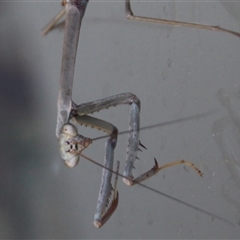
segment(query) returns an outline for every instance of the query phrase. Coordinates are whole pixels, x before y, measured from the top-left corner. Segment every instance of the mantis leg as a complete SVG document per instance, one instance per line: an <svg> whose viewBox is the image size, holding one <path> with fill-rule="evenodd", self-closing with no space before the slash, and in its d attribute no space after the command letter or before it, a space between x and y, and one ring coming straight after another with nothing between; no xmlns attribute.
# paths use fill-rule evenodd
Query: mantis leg
<svg viewBox="0 0 240 240"><path fill-rule="evenodd" d="M196 28L211 30L216 31L224 32L240 37L240 33L216 26L207 25L194 23L187 22L175 21L163 19L154 18L138 16L134 15L134 14L131 8L130 0L125 0L125 11L127 18L133 20L137 20L141 21L158 23L163 24L178 26L182 26Z"/></svg>
<svg viewBox="0 0 240 240"><path fill-rule="evenodd" d="M107 98L102 99L79 105L75 105L72 114L74 120L78 123L82 125L93 127L103 131L107 132L110 136L106 143L106 151L104 161L104 166L107 167L103 169L102 178L99 194L97 206L94 218L94 225L99 228L106 222L115 210L117 208L118 198L116 187L112 188L111 182L112 174L113 173L107 169L113 170L114 150L116 146L117 142L117 137L118 131L116 127L109 123L99 119L88 116L86 114L92 113L112 106L116 106L122 104L130 104L131 106L130 116L129 139L129 144L127 154L127 160L124 168L132 168L134 161L135 161L139 143L139 120L140 102L134 94L130 93L117 94L118 95Z"/></svg>
<svg viewBox="0 0 240 240"><path fill-rule="evenodd" d="M114 160L114 150L116 146L117 142L118 132L117 128L113 125L109 123L99 119L89 116L80 116L78 115L73 118L79 124L95 128L99 128L98 129L108 133L110 136L105 145L106 150L104 160L104 166L102 174L102 178L99 193L96 210L94 217L94 225L99 228L107 221L117 208L118 202L118 193L116 187L112 187L111 181L112 177L113 164Z"/></svg>

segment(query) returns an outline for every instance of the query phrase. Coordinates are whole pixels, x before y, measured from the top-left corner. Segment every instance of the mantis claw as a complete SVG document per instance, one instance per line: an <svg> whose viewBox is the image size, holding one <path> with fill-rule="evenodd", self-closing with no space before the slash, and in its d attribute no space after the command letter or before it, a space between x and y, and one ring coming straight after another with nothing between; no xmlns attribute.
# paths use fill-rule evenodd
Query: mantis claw
<svg viewBox="0 0 240 240"><path fill-rule="evenodd" d="M147 150L147 148L142 144L140 140L139 141L139 146L140 146Z"/></svg>

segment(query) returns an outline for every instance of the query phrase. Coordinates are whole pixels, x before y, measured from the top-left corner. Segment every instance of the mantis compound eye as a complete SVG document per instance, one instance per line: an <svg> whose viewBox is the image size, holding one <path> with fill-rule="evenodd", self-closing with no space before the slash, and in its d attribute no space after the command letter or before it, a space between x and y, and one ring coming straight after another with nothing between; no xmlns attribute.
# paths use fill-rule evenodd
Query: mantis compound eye
<svg viewBox="0 0 240 240"><path fill-rule="evenodd" d="M69 168L73 168L74 167L78 164L80 157L81 156L75 155L76 156L72 155L72 158L68 159L65 159L64 161L65 165L69 167Z"/></svg>
<svg viewBox="0 0 240 240"><path fill-rule="evenodd" d="M73 125L69 123L64 125L63 126L61 132L63 134L69 135L69 136L73 137L77 136L78 132L77 133L77 128Z"/></svg>

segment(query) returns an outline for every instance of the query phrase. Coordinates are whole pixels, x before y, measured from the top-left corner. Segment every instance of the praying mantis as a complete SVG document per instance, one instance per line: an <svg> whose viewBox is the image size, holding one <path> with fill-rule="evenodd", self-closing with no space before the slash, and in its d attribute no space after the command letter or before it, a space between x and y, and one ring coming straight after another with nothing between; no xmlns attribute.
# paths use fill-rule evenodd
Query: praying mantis
<svg viewBox="0 0 240 240"><path fill-rule="evenodd" d="M69 167L75 167L78 163L81 152L92 143L91 139L83 136L79 134L77 129L73 123L70 123L70 120L76 123L97 128L109 134L110 136L106 144L106 155L104 161L104 166L96 211L94 218L94 225L98 228L105 224L117 208L118 202L118 194L116 185L117 181L117 176L113 188L111 182L112 175L114 150L116 146L118 130L115 126L105 121L88 116L88 114L107 108L123 104L130 105L130 122L127 154L123 177L123 181L128 185L132 185L137 184L145 180L154 175L164 168L180 164L184 164L191 167L202 177L202 172L190 162L183 160L178 161L159 167L156 159L154 167L137 178L133 178L132 172L139 148L144 146L139 139L140 119L139 121L140 107L140 101L137 96L131 93L125 93L83 104L77 105L72 99L72 93L75 63L80 27L88 2L87 0L67 0L62 2L64 9L61 13L57 15L51 23L44 29L44 35L51 30L59 19L66 14L65 31L62 64L58 102L58 110L56 134L60 144L60 152L65 164ZM201 28L217 31L225 32L240 37L239 33L216 26L210 26L172 21L168 21L150 18L140 17L134 15L129 0L125 0L125 4L126 14L129 19L146 21ZM116 172L118 177L118 175L119 163Z"/></svg>

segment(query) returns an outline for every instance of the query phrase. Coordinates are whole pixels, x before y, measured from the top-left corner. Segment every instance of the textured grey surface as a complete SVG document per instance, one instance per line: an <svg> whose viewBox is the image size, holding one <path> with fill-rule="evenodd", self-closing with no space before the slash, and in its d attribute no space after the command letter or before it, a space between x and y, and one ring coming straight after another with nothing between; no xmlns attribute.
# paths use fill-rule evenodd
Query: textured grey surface
<svg viewBox="0 0 240 240"><path fill-rule="evenodd" d="M58 144L55 137L56 109L58 85L60 71L63 34L60 30L55 30L46 37L41 37L41 30L61 8L59 1L29 2L0 2L1 55L0 59L1 93L1 138L0 211L0 238L7 238L188 238L239 238L240 230L240 154L239 150L240 138L240 66L240 39L227 34L186 28L161 26L139 22L132 22L124 18L124 2L90 2L84 18L80 38L74 86L74 101L80 103L124 92L132 92L138 95L141 100L141 127L161 123L160 127L145 130L141 132L141 140L148 150L138 154L141 160L136 163L135 176L153 167L153 157L157 158L160 164L181 159L192 161L203 171L204 175L202 179L193 171L182 166L167 169L145 183L149 186L217 215L231 222L232 224L179 203L138 186L130 188L119 181L120 200L118 209L102 229L95 229L92 224L101 176L101 169L82 159L75 169L66 169L59 156ZM212 24L240 31L240 2L172 2L166 3L158 1L145 3L140 1L133 4L133 10L140 15ZM104 111L95 115L115 124L122 131L128 128L128 106ZM104 140L96 142L84 153L102 164L104 151ZM115 158L121 161L121 172L124 164L127 141L126 135L119 137ZM81 127L81 133L91 137L102 134Z"/></svg>

